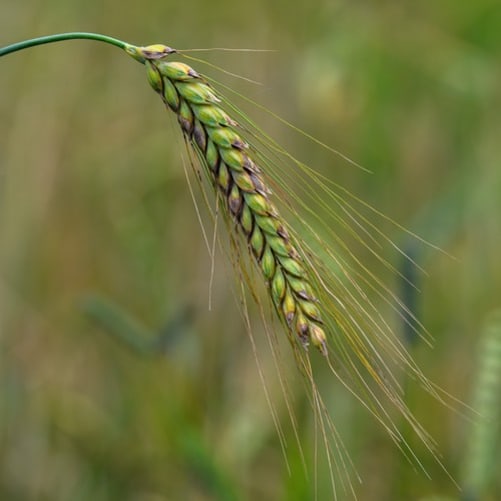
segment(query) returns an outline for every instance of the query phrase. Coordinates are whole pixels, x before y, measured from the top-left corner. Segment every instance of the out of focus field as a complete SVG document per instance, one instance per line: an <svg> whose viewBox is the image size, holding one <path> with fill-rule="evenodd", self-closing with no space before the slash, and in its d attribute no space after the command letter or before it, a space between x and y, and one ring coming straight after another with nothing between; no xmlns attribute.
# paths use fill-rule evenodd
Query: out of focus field
<svg viewBox="0 0 501 501"><path fill-rule="evenodd" d="M89 41L72 41L17 53L0 59L0 500L122 500L311 499L315 476L306 479L263 331L255 330L259 356L289 442L290 475L285 463L238 305L228 255L217 255L209 312L211 264L182 167L187 158L179 130L145 80L144 69L113 47ZM420 319L435 339L433 350L416 340L411 349L426 375L454 395L470 404L478 367L478 354L485 322L501 304L501 4L496 1L379 2L314 0L310 2L145 1L132 3L90 0L83 2L1 0L0 7L0 46L45 34L75 30L101 32L137 44L163 43L178 48L224 47L273 49L277 52L213 52L197 54L230 71L262 82L259 87L192 63L373 171L368 175L298 135L258 109L242 105L261 127L296 155L413 232L441 247L445 254L418 244L390 224L383 227L429 274L415 277L420 293L411 297ZM413 470L386 435L326 372L321 384L335 421L364 483L355 486L361 500L404 500L440 496L458 500L460 494L418 441L408 436L431 479ZM461 483L467 474L472 424L420 393L408 382L410 407L437 440L447 469ZM285 343L282 360L291 384L300 437L309 463L312 459L314 432L311 411ZM492 423L494 454L489 458L480 500L500 499L500 422ZM318 465L318 499L328 499L330 488L325 464ZM143 329L138 334L102 301L112 302ZM370 254L357 249L369 269L384 274ZM205 226L213 232L202 198L198 197ZM398 316L380 306L390 323L399 328ZM389 286L408 295L410 290L393 278ZM384 256L400 269L403 265L396 254ZM112 331L94 321L97 313Z"/></svg>

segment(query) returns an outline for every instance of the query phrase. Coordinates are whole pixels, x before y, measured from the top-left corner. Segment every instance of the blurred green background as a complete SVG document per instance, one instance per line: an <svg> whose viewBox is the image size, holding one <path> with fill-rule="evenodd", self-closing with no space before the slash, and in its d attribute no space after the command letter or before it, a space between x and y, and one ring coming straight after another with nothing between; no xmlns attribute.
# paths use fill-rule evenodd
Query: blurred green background
<svg viewBox="0 0 501 501"><path fill-rule="evenodd" d="M122 500L311 499L315 490L313 473L305 477L264 334L256 330L260 361L290 446L288 472L235 297L235 288L225 254L216 259L211 312L208 307L211 260L205 247L183 170L184 147L178 129L146 82L143 68L113 47L89 41L74 41L19 52L0 61L0 500ZM372 170L372 175L353 168L259 111L246 108L259 124L292 152L420 236L435 243L455 258L418 246L391 227L385 228L429 273L415 278L422 293L409 299L436 342L432 350L417 343L413 350L425 373L460 399L470 402L478 367L477 354L483 326L491 311L501 306L501 9L500 1L274 1L241 2L217 0L119 2L107 0L81 2L0 0L0 46L45 34L76 30L102 32L136 44L163 43L178 48L221 47L276 49L270 53L207 53L202 56L231 71L264 83L258 87L217 74L212 74ZM458 499L459 492L418 441L410 439L431 478L413 470L380 429L331 379L321 381L336 423L364 483L354 485L361 500L421 499L432 495ZM431 399L409 399L409 405L438 442L447 470L462 483L472 425ZM290 355L284 346L284 372L289 375L306 461L312 461L313 419ZM500 447L489 461L492 474L479 499L499 499ZM114 310L105 310L100 297L119 305L140 327L139 338ZM328 499L331 493L325 464L318 465L318 499ZM116 329L121 339L91 319L98 315Z"/></svg>

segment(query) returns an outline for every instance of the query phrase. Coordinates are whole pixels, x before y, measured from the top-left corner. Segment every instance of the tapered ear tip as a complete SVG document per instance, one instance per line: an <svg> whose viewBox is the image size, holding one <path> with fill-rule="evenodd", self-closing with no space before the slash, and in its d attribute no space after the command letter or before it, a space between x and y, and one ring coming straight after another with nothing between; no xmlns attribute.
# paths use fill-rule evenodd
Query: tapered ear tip
<svg viewBox="0 0 501 501"><path fill-rule="evenodd" d="M310 336L312 344L326 357L328 356L326 337L325 333L323 329L317 325L314 324L310 326Z"/></svg>
<svg viewBox="0 0 501 501"><path fill-rule="evenodd" d="M160 59L178 51L172 48L165 45L159 44L155 44L149 46L143 47L140 49L146 59Z"/></svg>
<svg viewBox="0 0 501 501"><path fill-rule="evenodd" d="M126 45L125 50L128 54L139 62L143 63L147 60L154 60L161 59L169 55L177 52L177 50L168 46L160 44L154 44L148 46L142 47L138 47L131 45Z"/></svg>

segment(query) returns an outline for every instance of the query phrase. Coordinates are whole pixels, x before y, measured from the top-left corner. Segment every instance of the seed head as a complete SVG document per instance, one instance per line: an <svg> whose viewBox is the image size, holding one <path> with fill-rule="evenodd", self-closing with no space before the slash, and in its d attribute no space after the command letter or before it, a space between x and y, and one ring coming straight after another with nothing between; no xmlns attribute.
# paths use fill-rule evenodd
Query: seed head
<svg viewBox="0 0 501 501"><path fill-rule="evenodd" d="M182 130L206 168L216 190L223 197L225 210L237 222L236 226L247 242L249 250L256 262L269 289L271 299L281 320L305 348L311 343L326 355L326 335L322 327L323 323L317 298L300 253L286 229L286 225L273 203L271 191L248 146L242 136L238 125L220 105L221 100L209 84L193 69L184 63L164 60L166 56L173 54L175 50L163 45L154 45L129 51L134 58L145 64L149 81L153 89L160 95L166 106L176 114Z"/></svg>

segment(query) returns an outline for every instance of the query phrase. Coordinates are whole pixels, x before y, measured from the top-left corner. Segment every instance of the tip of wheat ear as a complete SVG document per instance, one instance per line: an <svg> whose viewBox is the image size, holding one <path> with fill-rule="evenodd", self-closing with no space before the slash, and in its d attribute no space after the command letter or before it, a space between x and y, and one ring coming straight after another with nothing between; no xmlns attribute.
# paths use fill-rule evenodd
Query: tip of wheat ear
<svg viewBox="0 0 501 501"><path fill-rule="evenodd" d="M168 62L163 59L177 51L164 45L153 45L145 47L134 47L126 48L127 53L146 66L148 79L152 87L161 97L168 108L176 114L183 133L194 149L198 151L216 190L224 201L223 207L236 223L236 227L244 237L253 256L268 286L271 299L282 322L290 333L306 348L310 343L327 356L327 342L317 298L307 268L286 228L285 224L270 198L270 193L260 169L253 160L251 151L241 136L237 124L218 104L220 100L211 86L192 67L180 62Z"/></svg>
<svg viewBox="0 0 501 501"><path fill-rule="evenodd" d="M178 51L170 47L160 44L155 44L150 46L142 47L138 47L131 45L126 45L125 50L129 55L138 61L144 64L146 60L150 60L161 59Z"/></svg>

